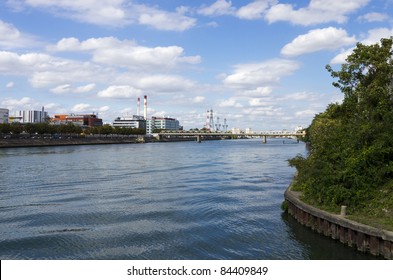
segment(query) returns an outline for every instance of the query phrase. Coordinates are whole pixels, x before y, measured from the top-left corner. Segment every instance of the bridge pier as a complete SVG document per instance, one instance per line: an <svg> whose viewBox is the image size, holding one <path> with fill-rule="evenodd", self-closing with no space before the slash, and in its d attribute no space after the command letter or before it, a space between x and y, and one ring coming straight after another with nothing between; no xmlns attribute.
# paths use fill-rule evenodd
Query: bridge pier
<svg viewBox="0 0 393 280"><path fill-rule="evenodd" d="M267 136L265 135L263 136L262 137L262 143L265 144L267 143Z"/></svg>
<svg viewBox="0 0 393 280"><path fill-rule="evenodd" d="M202 136L200 135L196 135L196 141L197 143L201 143L201 140Z"/></svg>

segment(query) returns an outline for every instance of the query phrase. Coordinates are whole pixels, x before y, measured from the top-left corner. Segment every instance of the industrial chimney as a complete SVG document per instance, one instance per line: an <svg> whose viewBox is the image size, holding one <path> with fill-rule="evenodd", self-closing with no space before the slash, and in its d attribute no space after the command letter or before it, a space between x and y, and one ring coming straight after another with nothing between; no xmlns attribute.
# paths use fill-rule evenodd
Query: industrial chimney
<svg viewBox="0 0 393 280"><path fill-rule="evenodd" d="M137 115L140 116L140 97L138 97L137 102Z"/></svg>
<svg viewBox="0 0 393 280"><path fill-rule="evenodd" d="M144 95L144 119L147 120L147 97L148 96Z"/></svg>

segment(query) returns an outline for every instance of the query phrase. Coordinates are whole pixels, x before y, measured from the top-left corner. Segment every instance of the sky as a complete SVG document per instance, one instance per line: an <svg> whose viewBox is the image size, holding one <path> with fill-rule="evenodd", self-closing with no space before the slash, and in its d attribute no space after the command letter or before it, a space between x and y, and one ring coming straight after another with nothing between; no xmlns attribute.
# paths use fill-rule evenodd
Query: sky
<svg viewBox="0 0 393 280"><path fill-rule="evenodd" d="M308 127L314 116L325 110L328 104L342 101L343 95L332 85L333 79L324 67L328 64L338 70L358 42L369 45L393 35L393 0L302 0L298 1L264 0L160 0L1 0L0 5L0 107L10 109L10 115L19 110L41 110L42 105L51 117L55 114L97 114L106 123L112 123L114 118L137 113L137 97L148 96L148 116L177 118L184 129L203 128L206 122L207 110L213 109L215 122L223 123L225 118L228 128L252 129L258 131L293 129L297 126Z"/></svg>

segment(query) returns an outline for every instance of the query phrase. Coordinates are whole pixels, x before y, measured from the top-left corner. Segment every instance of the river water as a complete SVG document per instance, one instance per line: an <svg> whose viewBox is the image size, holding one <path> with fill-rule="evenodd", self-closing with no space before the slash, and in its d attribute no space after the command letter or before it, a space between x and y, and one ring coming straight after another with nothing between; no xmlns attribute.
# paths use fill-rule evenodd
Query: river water
<svg viewBox="0 0 393 280"><path fill-rule="evenodd" d="M287 165L287 159L306 152L305 145L292 140L268 139L268 144L262 144L260 139L241 140L206 141L201 143L189 142L24 148L0 149L0 259L226 259L369 259L373 257L358 252L326 237L321 236L298 224L290 217L283 213L280 207L283 200L283 193L290 183L295 170Z"/></svg>

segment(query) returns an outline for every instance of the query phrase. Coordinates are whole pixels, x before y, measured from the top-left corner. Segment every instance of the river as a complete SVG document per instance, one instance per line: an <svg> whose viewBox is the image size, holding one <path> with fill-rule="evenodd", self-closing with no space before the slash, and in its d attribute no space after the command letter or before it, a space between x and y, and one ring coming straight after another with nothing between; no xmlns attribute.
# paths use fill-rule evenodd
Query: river
<svg viewBox="0 0 393 280"><path fill-rule="evenodd" d="M0 149L0 259L7 259L169 259L268 259L272 260L295 259L374 259L374 257L361 253L338 242L317 234L299 224L282 212L280 206L283 200L283 193L290 183L295 170L288 166L287 159L306 152L305 144L288 139L268 139L268 144L262 144L260 139L207 141L201 143L187 142L75 146Z"/></svg>

